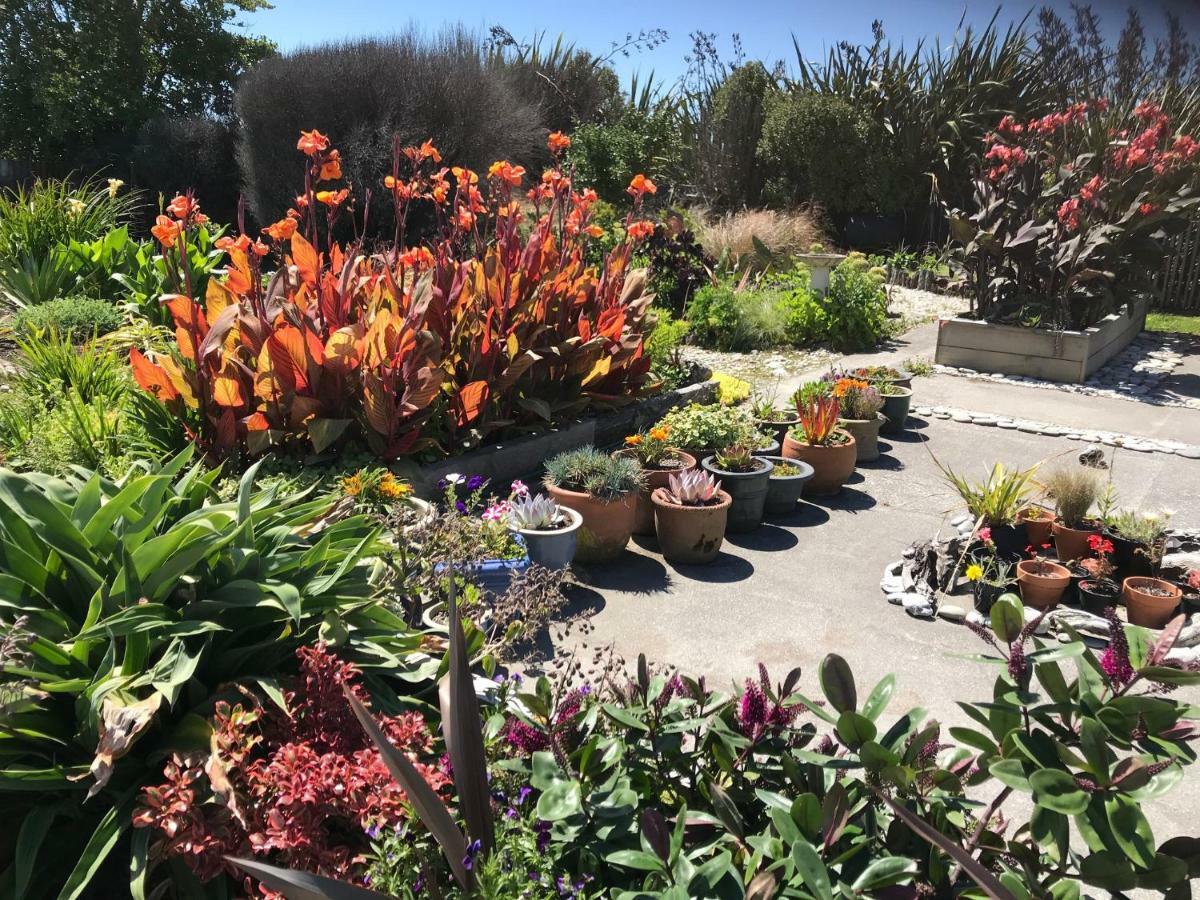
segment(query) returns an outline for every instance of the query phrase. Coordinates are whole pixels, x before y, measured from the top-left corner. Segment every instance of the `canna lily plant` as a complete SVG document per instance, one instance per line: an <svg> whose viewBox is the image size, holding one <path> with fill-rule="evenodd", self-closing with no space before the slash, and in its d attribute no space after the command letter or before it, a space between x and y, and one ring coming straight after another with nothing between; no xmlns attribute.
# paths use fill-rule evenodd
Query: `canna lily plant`
<svg viewBox="0 0 1200 900"><path fill-rule="evenodd" d="M575 190L560 161L565 138L550 141L554 164L523 194L524 168L499 160L484 177L464 168L440 166L442 156L432 144L394 149L392 172L383 182L396 204L396 232L390 245L368 253L361 237L344 246L335 239L344 217L352 221L352 195L342 183L341 158L324 134L303 131L297 147L305 156L305 188L288 214L254 239L247 234L221 239L230 261L223 279L211 279L202 298L184 277L184 291L161 298L175 325L176 346L169 355L131 351L132 372L139 386L184 422L186 433L214 455L259 454L272 447L305 446L319 453L352 436L360 436L381 459L479 442L497 428L532 428L596 404L620 405L650 387L650 360L643 348L643 323L650 301L644 271L629 269L634 246L652 231L651 223L636 218L655 184L639 174L628 188L633 201L623 240L609 252L599 270L585 263L586 244L599 233L591 221L596 192ZM204 217L191 195L176 197L153 231L164 247L186 244ZM409 246L409 223L418 207L432 210L437 227L433 236ZM274 252L281 264L269 275L262 264Z"/></svg>

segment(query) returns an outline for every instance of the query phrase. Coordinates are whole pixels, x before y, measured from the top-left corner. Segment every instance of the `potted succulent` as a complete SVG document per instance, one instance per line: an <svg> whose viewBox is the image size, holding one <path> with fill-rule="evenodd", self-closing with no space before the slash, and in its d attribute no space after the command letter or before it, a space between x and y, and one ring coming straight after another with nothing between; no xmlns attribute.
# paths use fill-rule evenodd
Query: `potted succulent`
<svg viewBox="0 0 1200 900"><path fill-rule="evenodd" d="M1077 465L1064 465L1056 469L1043 478L1043 485L1047 494L1055 503L1057 518L1052 527L1052 533L1059 560L1078 559L1088 554L1090 537L1101 532L1101 522L1087 516L1102 493L1102 482L1097 470Z"/></svg>
<svg viewBox="0 0 1200 900"><path fill-rule="evenodd" d="M979 533L980 540L991 541L999 558L1012 562L1021 559L1025 547L1032 543L1035 547L1041 544L1025 540L1024 530L1016 524L1017 513L1025 504L1029 496L1035 468L1011 469L999 462L993 465L986 479L974 482L937 462L945 478L957 491L965 504L970 516L981 525Z"/></svg>
<svg viewBox="0 0 1200 900"><path fill-rule="evenodd" d="M904 388L911 389L912 376L911 372L887 365L873 365L850 369L846 374L851 377L872 382L878 382L882 381L897 385Z"/></svg>
<svg viewBox="0 0 1200 900"><path fill-rule="evenodd" d="M559 454L545 463L545 484L548 495L559 505L573 509L583 517L577 540L576 562L593 563L612 560L621 554L628 543L636 521L638 494L645 478L636 459L609 456L590 446Z"/></svg>
<svg viewBox="0 0 1200 900"><path fill-rule="evenodd" d="M764 510L766 515L785 515L794 511L806 485L813 476L814 470L808 463L779 456L765 456L773 465L770 475Z"/></svg>
<svg viewBox="0 0 1200 900"><path fill-rule="evenodd" d="M711 562L718 555L722 546L732 499L710 472L693 469L669 475L668 486L656 488L652 495L656 532L660 548L666 561L678 564L702 564Z"/></svg>
<svg viewBox="0 0 1200 900"><path fill-rule="evenodd" d="M654 489L667 486L670 475L696 466L697 460L692 455L670 446L670 426L660 424L642 433L631 435L625 438L623 449L615 451L614 455L636 459L641 466L645 477L642 489L638 495L634 534L655 534L654 511L651 496Z"/></svg>
<svg viewBox="0 0 1200 900"><path fill-rule="evenodd" d="M1039 549L1049 549L1047 544L1044 548L1027 547L1027 552L1030 558L1020 561L1017 565L1017 579L1022 600L1028 605L1043 610L1051 609L1056 606L1070 584L1070 572L1065 566L1039 556Z"/></svg>
<svg viewBox="0 0 1200 900"><path fill-rule="evenodd" d="M1162 556L1170 514L1166 511L1155 513L1141 513L1129 510L1123 510L1108 518L1104 532L1113 545L1112 561L1120 578L1135 576L1147 576L1153 574L1155 561Z"/></svg>
<svg viewBox="0 0 1200 900"><path fill-rule="evenodd" d="M824 392L814 392L802 399L798 411L800 422L785 437L783 456L791 460L800 460L813 468L813 474L804 488L805 494L818 495L837 494L854 470L856 462L855 440L849 433L837 427L840 405L838 399Z"/></svg>
<svg viewBox="0 0 1200 900"><path fill-rule="evenodd" d="M997 599L1009 590L1013 582L1013 567L1011 562L998 558L994 552L994 547L989 547L985 552L977 554L972 562L967 565L965 575L972 586L975 609L984 614L988 614Z"/></svg>
<svg viewBox="0 0 1200 900"><path fill-rule="evenodd" d="M881 411L886 420L882 428L883 432L892 433L904 432L913 394L912 389L890 381L882 380L873 383L882 399L882 407Z"/></svg>
<svg viewBox="0 0 1200 900"><path fill-rule="evenodd" d="M832 391L840 404L839 425L854 437L856 448L856 462L873 461L879 457L878 438L881 426L887 421L880 411L884 402L878 391L867 382L851 378L840 378L832 384Z"/></svg>
<svg viewBox="0 0 1200 900"><path fill-rule="evenodd" d="M532 564L523 537L509 530L505 523L509 500L485 506L484 495L489 483L485 476L451 473L439 482L445 515L431 520L429 528L422 528L420 553L434 561L435 572L457 571L487 592L500 596L507 590L514 576L525 571Z"/></svg>
<svg viewBox="0 0 1200 900"><path fill-rule="evenodd" d="M774 395L767 397L759 397L752 400L751 407L751 412L754 419L754 424L758 431L764 434L769 434L781 445L788 430L798 423L798 417L794 410L779 408L776 404Z"/></svg>
<svg viewBox="0 0 1200 900"><path fill-rule="evenodd" d="M534 495L526 491L510 499L507 515L507 526L522 537L531 562L548 569L556 570L568 567L573 559L576 551L578 531L582 523L582 516L575 510L555 503L545 495Z"/></svg>
<svg viewBox="0 0 1200 900"><path fill-rule="evenodd" d="M728 448L704 459L701 464L704 470L720 478L724 490L731 498L726 527L728 532L745 532L754 530L761 524L773 465L769 460L753 455L751 448L745 444Z"/></svg>
<svg viewBox="0 0 1200 900"><path fill-rule="evenodd" d="M674 446L700 460L726 447L755 442L753 421L745 410L718 404L702 404L692 403L685 407L675 409L668 413L658 424L668 428Z"/></svg>
<svg viewBox="0 0 1200 900"><path fill-rule="evenodd" d="M1027 543L1036 546L1040 546L1051 541L1054 513L1034 503L1021 508L1017 513L1017 521L1019 525L1023 526Z"/></svg>

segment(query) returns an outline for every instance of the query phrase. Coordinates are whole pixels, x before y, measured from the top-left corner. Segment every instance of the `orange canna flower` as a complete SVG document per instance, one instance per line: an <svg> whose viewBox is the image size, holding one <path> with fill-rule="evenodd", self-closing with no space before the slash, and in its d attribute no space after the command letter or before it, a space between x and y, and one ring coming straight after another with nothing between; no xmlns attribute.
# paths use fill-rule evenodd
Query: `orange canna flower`
<svg viewBox="0 0 1200 900"><path fill-rule="evenodd" d="M170 248L174 246L179 235L182 230L182 224L163 215L159 215L156 219L156 225L151 228L152 235L161 243L164 248Z"/></svg>
<svg viewBox="0 0 1200 900"><path fill-rule="evenodd" d="M322 165L319 175L319 180L324 181L338 180L342 178L342 175L339 150L333 149L328 155L325 162Z"/></svg>
<svg viewBox="0 0 1200 900"><path fill-rule="evenodd" d="M342 189L338 191L331 191L325 190L317 192L315 196L317 201L326 205L331 208L335 208L345 201L349 195L349 189Z"/></svg>
<svg viewBox="0 0 1200 900"><path fill-rule="evenodd" d="M442 157L440 153L433 144L431 140L427 140L420 146L420 154L423 158L432 159L434 163L441 163Z"/></svg>
<svg viewBox="0 0 1200 900"><path fill-rule="evenodd" d="M459 228L463 230L469 230L473 227L475 220L475 214L469 209L462 207L457 211L457 223Z"/></svg>
<svg viewBox="0 0 1200 900"><path fill-rule="evenodd" d="M435 261L432 252L425 246L410 249L400 254L399 259L400 264L407 268L422 270L432 267Z"/></svg>
<svg viewBox="0 0 1200 900"><path fill-rule="evenodd" d="M508 161L496 161L489 167L488 176L499 180L513 187L519 186L525 173L524 167L520 166L512 166Z"/></svg>
<svg viewBox="0 0 1200 900"><path fill-rule="evenodd" d="M632 179L626 192L637 198L641 198L645 193L655 194L657 190L656 185L643 174L639 173Z"/></svg>
<svg viewBox="0 0 1200 900"><path fill-rule="evenodd" d="M297 225L295 219L289 217L278 221L261 230L273 240L281 242L289 240L296 231Z"/></svg>
<svg viewBox="0 0 1200 900"><path fill-rule="evenodd" d="M630 239L636 241L641 240L649 236L653 233L655 227L653 222L648 220L641 220L631 223L627 228L627 233Z"/></svg>
<svg viewBox="0 0 1200 900"><path fill-rule="evenodd" d="M548 139L548 148L553 154L558 154L567 149L571 146L571 139L561 132L556 131L549 134Z"/></svg>
<svg viewBox="0 0 1200 900"><path fill-rule="evenodd" d="M251 248L251 242L249 237L243 234L235 238L226 236L219 239L215 242L216 249L227 250L236 249L247 253Z"/></svg>
<svg viewBox="0 0 1200 900"><path fill-rule="evenodd" d="M313 130L306 132L302 130L297 145L297 149L309 156L313 156L326 150L329 146L329 139L314 128Z"/></svg>
<svg viewBox="0 0 1200 900"><path fill-rule="evenodd" d="M308 197L302 194L296 196L294 200L296 207L303 209L308 206Z"/></svg>
<svg viewBox="0 0 1200 900"><path fill-rule="evenodd" d="M605 232L601 226L594 224L587 226L586 233L593 238L599 238L603 236Z"/></svg>
<svg viewBox="0 0 1200 900"><path fill-rule="evenodd" d="M260 240L256 240L250 248L257 257L265 257L269 252L270 248Z"/></svg>
<svg viewBox="0 0 1200 900"><path fill-rule="evenodd" d="M168 212L177 219L185 220L195 213L199 213L199 204L191 197L183 195L176 195L166 207Z"/></svg>

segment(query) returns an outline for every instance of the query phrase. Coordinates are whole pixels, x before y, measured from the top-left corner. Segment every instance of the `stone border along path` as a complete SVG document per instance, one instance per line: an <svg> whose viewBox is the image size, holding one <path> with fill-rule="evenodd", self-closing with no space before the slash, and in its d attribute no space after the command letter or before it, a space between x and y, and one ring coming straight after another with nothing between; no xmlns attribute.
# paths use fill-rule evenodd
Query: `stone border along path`
<svg viewBox="0 0 1200 900"><path fill-rule="evenodd" d="M1200 459L1200 446L1169 440L1152 439L1114 432L1086 430L1043 422L1006 417L991 413L940 406L913 406L911 415L925 416L962 423L1013 430L1095 444L1101 444L1142 452L1171 454L1190 459Z"/></svg>
<svg viewBox="0 0 1200 900"><path fill-rule="evenodd" d="M1187 336L1143 332L1121 353L1081 384L1062 383L1038 379L1026 376L979 372L970 368L934 365L933 370L936 374L952 375L1083 395L1105 397L1164 406L1200 409L1200 398L1177 398L1159 395L1163 382L1184 360L1185 352L1193 349L1197 343Z"/></svg>

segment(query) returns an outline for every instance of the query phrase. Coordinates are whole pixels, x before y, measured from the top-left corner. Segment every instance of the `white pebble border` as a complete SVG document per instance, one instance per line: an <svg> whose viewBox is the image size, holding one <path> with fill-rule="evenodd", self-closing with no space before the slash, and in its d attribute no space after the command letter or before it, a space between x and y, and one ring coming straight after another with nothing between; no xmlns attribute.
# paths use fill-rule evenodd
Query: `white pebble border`
<svg viewBox="0 0 1200 900"><path fill-rule="evenodd" d="M972 411L943 406L914 406L911 411L913 415L1010 430L1055 437L1097 445L1101 444L1139 452L1171 454L1190 459L1200 459L1200 447L1176 441L1153 439L1106 431L1081 430L1045 422L1004 417L991 413Z"/></svg>
<svg viewBox="0 0 1200 900"><path fill-rule="evenodd" d="M1025 376L980 372L971 368L936 365L932 368L936 374L959 376L977 380L1005 383L1083 395L1105 397L1162 406L1200 409L1200 399L1173 397L1161 394L1162 382L1183 362L1184 354L1195 346L1191 339L1167 335L1141 334L1120 354L1081 384L1065 384Z"/></svg>

